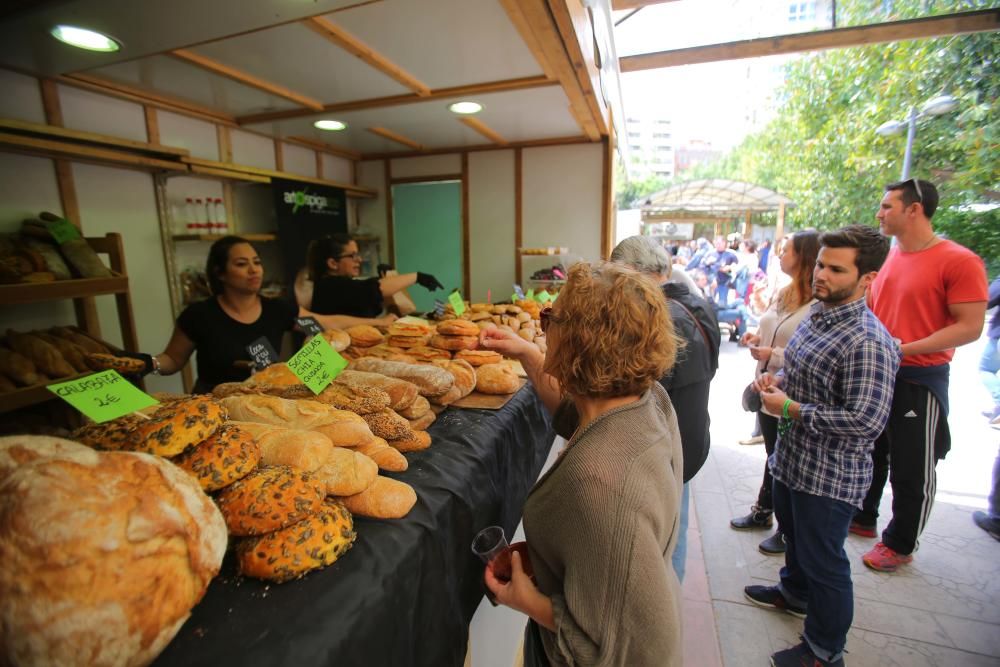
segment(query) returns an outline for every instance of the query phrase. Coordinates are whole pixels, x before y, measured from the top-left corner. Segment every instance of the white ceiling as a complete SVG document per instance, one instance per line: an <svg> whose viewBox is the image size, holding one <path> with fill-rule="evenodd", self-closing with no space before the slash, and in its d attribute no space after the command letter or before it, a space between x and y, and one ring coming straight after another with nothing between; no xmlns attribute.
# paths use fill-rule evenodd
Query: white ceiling
<svg viewBox="0 0 1000 667"><path fill-rule="evenodd" d="M66 0L40 3L36 9L23 10L0 26L0 64L38 75L83 73L207 107L236 117L303 108L295 102L166 55L170 50L182 48L326 105L413 94L410 89L296 21L320 14L433 90L542 76L543 70L521 38L499 0L345 0L251 0L169 0ZM446 106L456 100L442 98L393 106L380 106L343 113L317 114L251 126L281 136L304 136L363 153L407 150L405 146L366 132L365 127L382 126L430 148L487 144L490 140L459 122ZM509 142L580 136L581 129L568 111L569 102L560 85L553 85L473 96L487 108L476 117ZM57 22L105 30L125 44L117 54L93 54L59 44L46 33ZM313 119L332 116L349 124L346 133L326 133L311 128Z"/></svg>

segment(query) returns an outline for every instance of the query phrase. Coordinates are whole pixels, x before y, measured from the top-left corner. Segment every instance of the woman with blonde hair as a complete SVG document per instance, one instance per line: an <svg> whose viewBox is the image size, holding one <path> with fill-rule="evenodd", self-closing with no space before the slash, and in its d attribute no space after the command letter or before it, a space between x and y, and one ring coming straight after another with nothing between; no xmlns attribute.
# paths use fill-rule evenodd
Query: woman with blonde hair
<svg viewBox="0 0 1000 667"><path fill-rule="evenodd" d="M767 372L773 375L784 366L784 349L798 325L806 316L815 300L812 294L813 273L819 250L819 233L811 230L799 232L782 240L779 250L780 270L791 278L791 282L776 293L761 319L757 334L745 333L740 343L749 346L751 355L758 362L755 372L755 380ZM772 479L766 460L763 477L757 500L749 514L730 520L731 527L737 530L769 529L773 524ZM768 458L773 452L777 439L778 415L772 415L762 408L757 412ZM785 544L780 525L774 534L760 543L759 550L766 555L779 555L785 553Z"/></svg>
<svg viewBox="0 0 1000 667"><path fill-rule="evenodd" d="M683 464L681 441L673 408L659 380L673 365L677 347L667 303L655 282L622 265L578 263L569 270L566 284L553 306L542 311L542 325L548 340L547 355L512 333L489 328L481 333L482 347L502 352L521 361L545 406L553 413L556 432L568 440L558 459L531 490L524 507L523 522L534 579L526 575L519 553L512 554L512 578L504 583L487 568L485 582L498 601L530 617L525 636L524 664L681 665L679 582L670 562L677 539Z"/></svg>

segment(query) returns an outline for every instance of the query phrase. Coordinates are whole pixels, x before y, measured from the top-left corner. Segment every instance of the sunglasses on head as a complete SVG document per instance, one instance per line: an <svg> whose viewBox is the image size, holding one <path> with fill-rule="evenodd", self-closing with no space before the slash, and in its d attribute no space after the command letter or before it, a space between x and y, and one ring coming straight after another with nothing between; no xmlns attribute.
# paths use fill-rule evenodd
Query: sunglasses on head
<svg viewBox="0 0 1000 667"><path fill-rule="evenodd" d="M923 204L923 197L918 178L911 178L906 181L906 183L912 182L914 187L916 196L919 203Z"/></svg>

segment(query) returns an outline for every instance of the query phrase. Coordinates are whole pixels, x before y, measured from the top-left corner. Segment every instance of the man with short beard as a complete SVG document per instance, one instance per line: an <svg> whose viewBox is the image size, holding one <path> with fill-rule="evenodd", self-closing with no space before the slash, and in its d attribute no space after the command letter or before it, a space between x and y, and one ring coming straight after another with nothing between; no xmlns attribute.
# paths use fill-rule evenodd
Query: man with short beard
<svg viewBox="0 0 1000 667"><path fill-rule="evenodd" d="M865 304L865 292L885 260L889 247L888 239L872 228L856 225L822 235L813 279L813 296L819 301L796 330L785 350L784 368L775 376L765 373L754 383L768 412L781 415L778 441L769 462L773 478L773 505L786 539L785 563L777 586L746 586L745 595L753 603L806 618L801 645L772 654L772 666L842 666L847 634L853 619L853 583L844 545L855 509L860 506L872 479L872 443L887 423L900 356L896 342Z"/></svg>

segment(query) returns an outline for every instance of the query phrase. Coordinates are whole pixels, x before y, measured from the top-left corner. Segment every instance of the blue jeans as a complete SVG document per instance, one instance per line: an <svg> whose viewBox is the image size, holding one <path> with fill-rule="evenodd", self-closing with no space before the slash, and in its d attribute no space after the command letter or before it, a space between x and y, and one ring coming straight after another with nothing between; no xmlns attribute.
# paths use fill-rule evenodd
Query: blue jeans
<svg viewBox="0 0 1000 667"><path fill-rule="evenodd" d="M808 611L804 626L803 638L815 655L826 661L836 661L843 655L847 634L853 619L853 588L850 565L844 546L855 507L845 502L792 490L775 478L773 489L774 510L786 539L785 565L781 570L779 588L788 601L807 605Z"/></svg>
<svg viewBox="0 0 1000 667"><path fill-rule="evenodd" d="M685 572L686 556L687 550L686 541L689 518L690 492L688 483L684 483L683 486L680 515L679 534L674 551L671 558L672 564L679 581L683 582Z"/></svg>
<svg viewBox="0 0 1000 667"><path fill-rule="evenodd" d="M998 338L988 338L981 357L979 368L981 378L983 383L991 394L995 406L1000 406L1000 349L998 349Z"/></svg>

